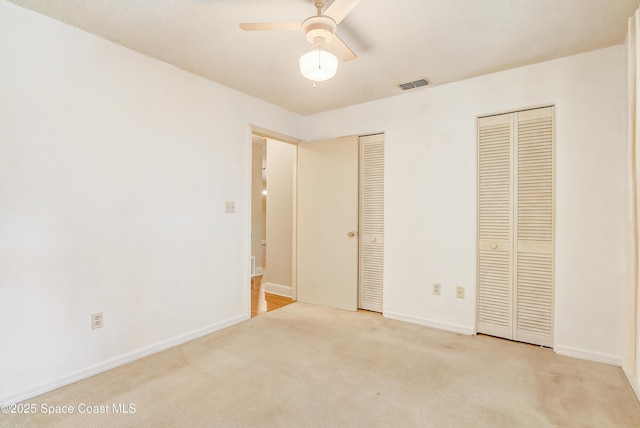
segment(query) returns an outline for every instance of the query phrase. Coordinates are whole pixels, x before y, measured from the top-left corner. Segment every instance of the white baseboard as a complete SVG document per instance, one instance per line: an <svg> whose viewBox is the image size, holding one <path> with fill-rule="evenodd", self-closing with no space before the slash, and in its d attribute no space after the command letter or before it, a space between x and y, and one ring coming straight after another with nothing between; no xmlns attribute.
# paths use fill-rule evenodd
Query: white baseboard
<svg viewBox="0 0 640 428"><path fill-rule="evenodd" d="M640 376L636 378L632 377L627 371L623 369L623 370L637 397L640 402Z"/></svg>
<svg viewBox="0 0 640 428"><path fill-rule="evenodd" d="M264 275L264 268L262 267L256 267L255 270L255 274L251 276L254 277Z"/></svg>
<svg viewBox="0 0 640 428"><path fill-rule="evenodd" d="M264 288L265 292L276 295L285 297L292 298L292 287L282 285L273 283L268 283L268 282L264 284Z"/></svg>
<svg viewBox="0 0 640 428"><path fill-rule="evenodd" d="M12 394L0 397L0 403L11 404L26 400L61 387L98 374L145 357L206 335L249 319L251 316L243 315L217 323L202 328L183 335L172 338L147 347L136 350L97 364L88 367L54 380L15 394Z"/></svg>
<svg viewBox="0 0 640 428"><path fill-rule="evenodd" d="M597 362L613 365L620 366L622 365L622 358L617 356L571 347L559 345L554 345L553 349L557 353L561 355L582 359Z"/></svg>
<svg viewBox="0 0 640 428"><path fill-rule="evenodd" d="M384 311L383 316L387 318L421 325L448 331L467 335L471 335L475 334L475 328L451 323L449 323L407 315L388 311Z"/></svg>

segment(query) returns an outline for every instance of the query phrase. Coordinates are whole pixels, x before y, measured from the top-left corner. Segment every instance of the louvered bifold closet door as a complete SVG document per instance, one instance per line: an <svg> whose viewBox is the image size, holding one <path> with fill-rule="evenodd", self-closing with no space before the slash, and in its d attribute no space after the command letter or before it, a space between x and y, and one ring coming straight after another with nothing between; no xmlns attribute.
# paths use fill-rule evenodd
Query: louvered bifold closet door
<svg viewBox="0 0 640 428"><path fill-rule="evenodd" d="M516 128L515 141L515 191L516 213L515 220L516 260L514 276L515 284L515 311L514 340L547 346L553 346L553 280L554 216L553 203L554 199L553 160L554 142L553 107L544 108L515 113Z"/></svg>
<svg viewBox="0 0 640 428"><path fill-rule="evenodd" d="M382 312L383 298L384 209L384 134L360 137L360 266L359 307L371 311Z"/></svg>
<svg viewBox="0 0 640 428"><path fill-rule="evenodd" d="M478 118L478 187L478 281L477 328L478 332L511 339L512 335L512 206L512 114Z"/></svg>

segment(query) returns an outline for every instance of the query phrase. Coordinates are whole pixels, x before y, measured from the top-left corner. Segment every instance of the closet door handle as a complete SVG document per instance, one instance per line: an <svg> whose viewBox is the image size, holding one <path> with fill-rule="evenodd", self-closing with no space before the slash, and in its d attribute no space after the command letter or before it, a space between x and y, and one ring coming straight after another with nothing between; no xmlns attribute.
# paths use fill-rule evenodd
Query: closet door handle
<svg viewBox="0 0 640 428"><path fill-rule="evenodd" d="M492 243L490 246L491 249L497 249L498 245L496 243Z"/></svg>

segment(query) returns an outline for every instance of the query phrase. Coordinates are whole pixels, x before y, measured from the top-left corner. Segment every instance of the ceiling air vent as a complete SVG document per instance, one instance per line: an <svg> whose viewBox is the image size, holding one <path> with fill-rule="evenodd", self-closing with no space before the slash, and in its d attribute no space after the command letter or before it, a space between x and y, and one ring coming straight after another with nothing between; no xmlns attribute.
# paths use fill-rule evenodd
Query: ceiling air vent
<svg viewBox="0 0 640 428"><path fill-rule="evenodd" d="M415 81L401 84L398 86L404 91L429 85L429 84L428 80L424 79L420 79Z"/></svg>

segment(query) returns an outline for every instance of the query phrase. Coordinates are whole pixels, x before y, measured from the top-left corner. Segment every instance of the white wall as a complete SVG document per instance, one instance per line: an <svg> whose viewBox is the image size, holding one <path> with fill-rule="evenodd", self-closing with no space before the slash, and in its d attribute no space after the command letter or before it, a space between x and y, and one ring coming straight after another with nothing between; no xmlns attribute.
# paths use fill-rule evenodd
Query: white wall
<svg viewBox="0 0 640 428"><path fill-rule="evenodd" d="M626 124L626 53L623 45L446 85L419 90L395 97L303 118L306 140L385 131L385 267L384 312L386 316L467 333L475 330L476 280L476 116L550 103L556 104L556 199L555 348L557 352L619 364L623 351L624 241L624 167ZM455 299L455 286L466 286L466 300ZM432 282L442 283L442 295L432 295Z"/></svg>
<svg viewBox="0 0 640 428"><path fill-rule="evenodd" d="M0 0L0 263L0 325L4 326L0 348L0 402L15 401L136 357L250 317L249 297L251 124L291 135L300 135L300 117L7 2ZM90 314L104 312L104 328L91 331ZM236 214L224 214L224 201L236 201Z"/></svg>
<svg viewBox="0 0 640 428"><path fill-rule="evenodd" d="M296 145L270 139L266 139L267 161L266 235L267 243L266 247L267 257L265 276L265 291L285 296L292 297L292 276L293 268L292 264L293 248L293 202L295 175Z"/></svg>

